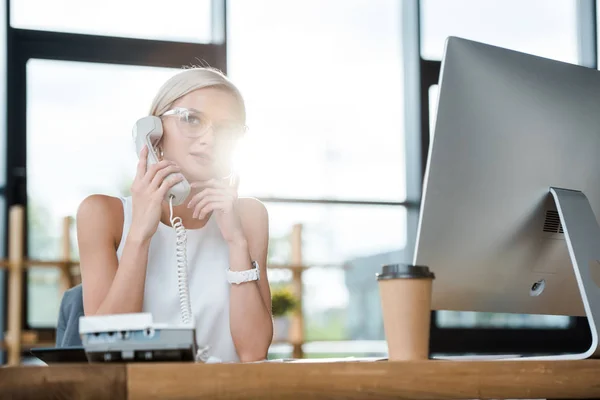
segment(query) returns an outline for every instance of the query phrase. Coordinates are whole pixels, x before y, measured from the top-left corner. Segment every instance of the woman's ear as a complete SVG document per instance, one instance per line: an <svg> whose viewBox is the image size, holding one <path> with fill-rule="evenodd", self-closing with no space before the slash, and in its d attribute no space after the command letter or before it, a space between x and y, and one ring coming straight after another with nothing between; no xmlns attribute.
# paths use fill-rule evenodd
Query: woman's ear
<svg viewBox="0 0 600 400"><path fill-rule="evenodd" d="M156 151L156 156L157 154L158 161L162 161L164 158L163 143L163 139L161 138L156 144L154 147L155 147Z"/></svg>

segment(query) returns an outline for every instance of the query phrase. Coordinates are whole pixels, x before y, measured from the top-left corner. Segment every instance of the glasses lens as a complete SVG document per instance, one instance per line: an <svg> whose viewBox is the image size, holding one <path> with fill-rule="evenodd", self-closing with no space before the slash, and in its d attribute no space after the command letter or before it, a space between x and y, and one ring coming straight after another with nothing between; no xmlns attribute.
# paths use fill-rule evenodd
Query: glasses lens
<svg viewBox="0 0 600 400"><path fill-rule="evenodd" d="M205 132L209 125L208 121L209 120L199 113L186 110L182 110L179 115L179 126L183 134L187 136L196 137L201 136Z"/></svg>

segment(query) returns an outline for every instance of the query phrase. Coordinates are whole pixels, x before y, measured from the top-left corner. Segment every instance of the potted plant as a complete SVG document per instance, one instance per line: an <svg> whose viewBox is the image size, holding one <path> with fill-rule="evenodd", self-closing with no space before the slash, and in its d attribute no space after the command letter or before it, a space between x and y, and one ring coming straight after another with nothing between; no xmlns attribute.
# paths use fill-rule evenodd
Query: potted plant
<svg viewBox="0 0 600 400"><path fill-rule="evenodd" d="M288 315L295 310L298 304L296 297L288 287L282 287L273 289L271 294L272 300L272 313L274 321L274 329L273 340L274 342L287 340L290 322Z"/></svg>

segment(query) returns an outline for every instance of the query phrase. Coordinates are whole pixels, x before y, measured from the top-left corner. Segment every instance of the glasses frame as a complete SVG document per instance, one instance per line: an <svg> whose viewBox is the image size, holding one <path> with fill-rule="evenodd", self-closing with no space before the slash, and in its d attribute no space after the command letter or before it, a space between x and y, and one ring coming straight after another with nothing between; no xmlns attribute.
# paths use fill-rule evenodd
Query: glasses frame
<svg viewBox="0 0 600 400"><path fill-rule="evenodd" d="M179 107L175 107L170 109L159 115L160 118L172 116L180 116L185 113L195 113L202 114L202 112L198 110L191 108ZM187 137L198 138L203 137L209 129L214 129L214 125L211 119L207 118L209 122L208 127L205 132L204 132L198 136L189 136ZM247 125L243 124L240 124L241 130L241 134L236 138L238 139L242 137L246 134L249 129Z"/></svg>

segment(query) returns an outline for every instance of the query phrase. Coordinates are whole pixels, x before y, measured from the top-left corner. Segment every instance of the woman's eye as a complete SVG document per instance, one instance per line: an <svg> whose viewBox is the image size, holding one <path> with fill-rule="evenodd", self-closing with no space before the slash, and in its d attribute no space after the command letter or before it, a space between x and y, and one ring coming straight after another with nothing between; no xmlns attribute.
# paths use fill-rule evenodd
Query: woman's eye
<svg viewBox="0 0 600 400"><path fill-rule="evenodd" d="M198 125L201 123L201 119L199 117L192 115L187 115L185 118L186 123L194 125Z"/></svg>

